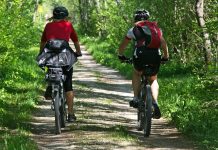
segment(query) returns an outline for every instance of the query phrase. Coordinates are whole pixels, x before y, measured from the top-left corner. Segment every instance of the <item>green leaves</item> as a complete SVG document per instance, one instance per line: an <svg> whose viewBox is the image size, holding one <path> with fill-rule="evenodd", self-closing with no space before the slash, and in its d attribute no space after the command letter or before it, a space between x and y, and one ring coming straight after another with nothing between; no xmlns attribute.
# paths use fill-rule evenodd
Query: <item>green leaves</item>
<svg viewBox="0 0 218 150"><path fill-rule="evenodd" d="M30 113L35 104L36 100L37 91L34 86L34 82L37 82L35 74L33 70L35 56L31 56L30 52L29 47L39 42L39 35L37 29L32 22L34 5L32 0L2 0L0 3L0 57L0 113L0 126L2 130L2 126L3 127L11 129L16 129L22 126L24 122L30 119ZM32 143L27 140L27 136L20 133L14 134L6 133L4 134L0 133L0 136L4 137L4 143L0 142L0 147L4 149L22 149L33 148ZM31 53L33 54L33 50Z"/></svg>
<svg viewBox="0 0 218 150"><path fill-rule="evenodd" d="M27 0L14 0L9 2L7 1L3 3L2 4L0 10L1 8L0 15L0 35L1 33L0 42L0 49L3 49L3 51L10 51L10 53L19 49L23 47L27 47L37 40L39 38L36 33L36 29L34 27L32 22L33 10L33 6L31 1Z"/></svg>

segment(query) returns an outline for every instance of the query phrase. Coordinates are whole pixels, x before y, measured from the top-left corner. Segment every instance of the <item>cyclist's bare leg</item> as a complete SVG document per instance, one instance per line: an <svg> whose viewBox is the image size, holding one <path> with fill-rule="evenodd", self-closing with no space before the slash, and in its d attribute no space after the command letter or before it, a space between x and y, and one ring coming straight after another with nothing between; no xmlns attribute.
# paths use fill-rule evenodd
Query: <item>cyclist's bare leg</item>
<svg viewBox="0 0 218 150"><path fill-rule="evenodd" d="M67 92L66 93L66 99L68 107L68 112L69 114L73 114L74 113L73 110L73 104L74 96L74 92L73 91L69 91Z"/></svg>
<svg viewBox="0 0 218 150"><path fill-rule="evenodd" d="M151 76L150 79L151 85L151 89L154 102L155 101L157 101L159 92L159 86L157 80L157 75L153 75L155 76Z"/></svg>
<svg viewBox="0 0 218 150"><path fill-rule="evenodd" d="M153 116L154 115L153 117L156 119L159 119L161 117L161 113L159 108L158 105L157 101L158 97L159 87L157 80L157 75L152 76L150 77L151 87L152 94L153 100L154 112Z"/></svg>
<svg viewBox="0 0 218 150"><path fill-rule="evenodd" d="M132 84L134 95L134 97L138 97L139 91L140 91L141 79L142 72L138 71L134 69L132 79Z"/></svg>

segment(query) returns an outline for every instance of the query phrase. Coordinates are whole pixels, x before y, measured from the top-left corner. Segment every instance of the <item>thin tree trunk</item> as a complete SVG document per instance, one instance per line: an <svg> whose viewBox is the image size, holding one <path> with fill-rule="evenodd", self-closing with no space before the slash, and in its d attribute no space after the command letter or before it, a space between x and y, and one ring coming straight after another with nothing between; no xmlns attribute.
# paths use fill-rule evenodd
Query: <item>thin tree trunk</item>
<svg viewBox="0 0 218 150"><path fill-rule="evenodd" d="M207 66L211 61L211 43L209 37L209 32L208 34L207 29L205 25L204 14L204 0L196 0L196 15L199 26L202 28L202 32L204 41L204 48L203 48L205 56L205 62Z"/></svg>
<svg viewBox="0 0 218 150"><path fill-rule="evenodd" d="M34 11L33 20L34 23L36 20L37 12L38 8L39 0L36 0Z"/></svg>

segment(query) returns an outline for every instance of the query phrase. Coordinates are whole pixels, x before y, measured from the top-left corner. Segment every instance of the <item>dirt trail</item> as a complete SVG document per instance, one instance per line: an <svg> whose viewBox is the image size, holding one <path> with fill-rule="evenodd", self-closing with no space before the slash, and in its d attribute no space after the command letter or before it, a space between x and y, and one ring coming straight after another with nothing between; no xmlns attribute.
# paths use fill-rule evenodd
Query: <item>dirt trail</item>
<svg viewBox="0 0 218 150"><path fill-rule="evenodd" d="M152 125L151 136L148 138L144 138L142 132L136 130L136 110L129 107L128 102L132 97L131 85L131 81L127 80L116 71L112 69L97 64L88 53L85 51L83 46L83 57L79 58L79 61L74 68L73 82L76 95L75 100L75 109L78 120L72 124L67 124L67 127L62 130L62 134L58 135L54 135L54 113L50 108L51 102L42 98L37 110L34 114L32 122L32 137L38 145L39 149L53 149L51 150L57 149L68 150L72 149L79 150L120 150L122 149L129 150L190 150L197 149L194 144L183 137L174 127L170 126L166 120L162 118L158 120L153 120Z"/></svg>

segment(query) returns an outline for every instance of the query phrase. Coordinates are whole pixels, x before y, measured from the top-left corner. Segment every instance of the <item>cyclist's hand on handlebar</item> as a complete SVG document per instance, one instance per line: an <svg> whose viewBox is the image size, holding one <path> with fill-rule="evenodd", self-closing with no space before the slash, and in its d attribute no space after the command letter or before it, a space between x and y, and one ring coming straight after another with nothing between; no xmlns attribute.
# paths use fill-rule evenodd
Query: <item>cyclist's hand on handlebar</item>
<svg viewBox="0 0 218 150"><path fill-rule="evenodd" d="M74 52L76 53L74 53L76 57L81 57L82 55L81 51L80 53Z"/></svg>
<svg viewBox="0 0 218 150"><path fill-rule="evenodd" d="M129 59L125 56L123 55L118 55L118 57L121 62L124 62Z"/></svg>
<svg viewBox="0 0 218 150"><path fill-rule="evenodd" d="M161 64L165 64L169 59L170 58L166 58L162 57L161 60Z"/></svg>

